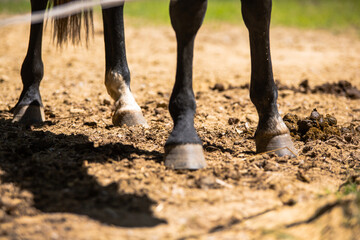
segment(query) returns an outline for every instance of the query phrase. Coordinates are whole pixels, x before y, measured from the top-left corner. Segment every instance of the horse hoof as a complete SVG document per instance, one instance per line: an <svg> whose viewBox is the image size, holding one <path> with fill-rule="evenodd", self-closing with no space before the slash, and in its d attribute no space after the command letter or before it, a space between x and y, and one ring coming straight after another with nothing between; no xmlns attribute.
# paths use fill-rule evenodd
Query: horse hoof
<svg viewBox="0 0 360 240"><path fill-rule="evenodd" d="M141 126L148 127L148 125L141 111L140 112L134 111L118 111L116 112L115 112L112 118L112 121L114 125L119 126L125 125L130 126L143 125Z"/></svg>
<svg viewBox="0 0 360 240"><path fill-rule="evenodd" d="M14 117L12 121L12 123L17 122L25 124L34 124L41 123L45 121L45 115L43 107L38 105L23 105L25 106L20 106L15 109L14 112Z"/></svg>
<svg viewBox="0 0 360 240"><path fill-rule="evenodd" d="M290 136L287 132L286 134L275 136L271 138L260 139L256 141L257 154L258 153L273 152L277 155L281 157L282 156L287 156L296 157L298 153L294 146Z"/></svg>
<svg viewBox="0 0 360 240"><path fill-rule="evenodd" d="M165 146L165 166L172 169L179 169L177 170L184 169L193 170L200 169L206 167L206 163L205 158L203 153L203 149L201 144L184 144L180 145L173 145Z"/></svg>

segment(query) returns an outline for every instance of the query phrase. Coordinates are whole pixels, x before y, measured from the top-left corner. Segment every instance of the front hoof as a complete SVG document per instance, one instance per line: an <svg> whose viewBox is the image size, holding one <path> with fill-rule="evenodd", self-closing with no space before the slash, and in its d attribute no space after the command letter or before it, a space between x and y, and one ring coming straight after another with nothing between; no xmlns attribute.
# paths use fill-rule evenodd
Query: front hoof
<svg viewBox="0 0 360 240"><path fill-rule="evenodd" d="M272 138L257 138L256 141L256 145L257 153L273 152L279 156L286 156L297 157L297 151L294 146L290 136L288 133L280 135L271 137Z"/></svg>
<svg viewBox="0 0 360 240"><path fill-rule="evenodd" d="M128 126L132 126L141 125L145 127L148 127L148 125L141 111L116 111L113 116L112 119L113 124L117 126L127 125Z"/></svg>
<svg viewBox="0 0 360 240"><path fill-rule="evenodd" d="M23 106L18 106L14 111L14 117L12 121L14 124L14 122L18 122L24 124L36 124L41 123L45 121L45 115L43 107L38 105L25 105Z"/></svg>
<svg viewBox="0 0 360 240"><path fill-rule="evenodd" d="M183 144L179 145L171 145L165 146L165 166L172 169L176 169L180 170L182 169L195 170L200 169L206 167L206 163L205 158L203 153L203 149L201 144Z"/></svg>

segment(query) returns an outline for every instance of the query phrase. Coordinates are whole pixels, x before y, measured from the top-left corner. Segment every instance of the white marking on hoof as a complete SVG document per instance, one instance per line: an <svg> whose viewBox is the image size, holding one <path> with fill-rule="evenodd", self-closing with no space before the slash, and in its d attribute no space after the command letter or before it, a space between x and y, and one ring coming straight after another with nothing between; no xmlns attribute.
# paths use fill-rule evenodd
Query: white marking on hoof
<svg viewBox="0 0 360 240"><path fill-rule="evenodd" d="M45 121L45 115L43 107L35 105L24 105L26 106L21 106L16 108L14 113L14 117L12 121L14 124L14 122L18 122L22 123L29 124L41 123Z"/></svg>
<svg viewBox="0 0 360 240"><path fill-rule="evenodd" d="M113 117L113 125L121 125L125 124L130 126L133 125L141 125L148 126L142 114L141 109L136 102L134 97L122 76L120 74L113 71L106 72L105 80L105 84L107 88L109 94L115 101L115 111Z"/></svg>
<svg viewBox="0 0 360 240"><path fill-rule="evenodd" d="M200 169L206 167L206 163L205 158L203 153L203 149L201 144L183 144L179 145L173 145L165 146L165 166L172 169L186 169L193 170Z"/></svg>

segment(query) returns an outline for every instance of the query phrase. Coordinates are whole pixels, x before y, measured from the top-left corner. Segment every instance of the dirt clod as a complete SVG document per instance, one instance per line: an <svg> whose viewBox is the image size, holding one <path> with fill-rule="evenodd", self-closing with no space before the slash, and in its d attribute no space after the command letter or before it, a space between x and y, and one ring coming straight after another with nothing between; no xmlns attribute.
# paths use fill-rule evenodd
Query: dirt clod
<svg viewBox="0 0 360 240"><path fill-rule="evenodd" d="M231 125L235 125L239 123L241 121L237 118L229 118L228 120L228 124Z"/></svg>
<svg viewBox="0 0 360 240"><path fill-rule="evenodd" d="M213 88L210 89L215 90L216 90L220 92L224 91L225 89L225 88L224 84L220 83L216 83Z"/></svg>
<svg viewBox="0 0 360 240"><path fill-rule="evenodd" d="M351 99L360 99L360 91L355 87L348 81L344 80L340 80L339 82L335 83L327 83L317 86L313 89L312 88L312 93L323 93L332 94L340 96L344 96Z"/></svg>
<svg viewBox="0 0 360 240"><path fill-rule="evenodd" d="M304 79L306 80L301 81L298 87L285 85L280 82L282 81L277 80L276 83L279 91L287 90L291 90L292 91L306 94L309 93L315 93L332 94L338 96L342 96L353 100L360 99L360 90L356 87L352 85L349 81L345 80L341 80L335 83L325 83L320 85L316 85L316 86L312 88L309 83L309 79Z"/></svg>

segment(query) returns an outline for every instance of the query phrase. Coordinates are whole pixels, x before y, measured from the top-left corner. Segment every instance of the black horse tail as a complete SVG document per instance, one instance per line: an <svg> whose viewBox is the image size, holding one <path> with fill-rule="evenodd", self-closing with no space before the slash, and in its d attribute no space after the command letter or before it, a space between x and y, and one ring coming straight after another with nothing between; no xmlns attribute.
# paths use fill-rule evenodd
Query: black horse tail
<svg viewBox="0 0 360 240"><path fill-rule="evenodd" d="M91 9L89 10L85 10L79 13L64 17L55 18L52 20L53 30L53 37L54 41L56 41L58 46L62 46L62 45L71 41L72 44L78 44L81 42L82 38L81 28L84 27L85 38L87 43L89 39L90 33L93 34L94 30L93 23L93 13ZM49 0L48 9L64 4L75 1L83 1L81 0Z"/></svg>

